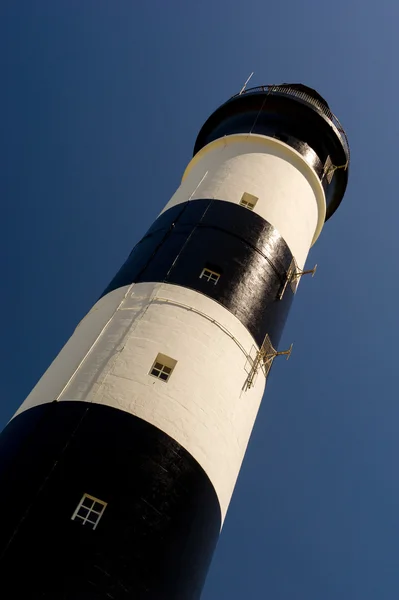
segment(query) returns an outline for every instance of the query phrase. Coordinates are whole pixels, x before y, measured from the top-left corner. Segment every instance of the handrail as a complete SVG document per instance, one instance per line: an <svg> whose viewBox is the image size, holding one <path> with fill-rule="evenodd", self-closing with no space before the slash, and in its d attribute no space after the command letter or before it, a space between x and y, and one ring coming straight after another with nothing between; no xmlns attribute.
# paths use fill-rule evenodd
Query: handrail
<svg viewBox="0 0 399 600"><path fill-rule="evenodd" d="M265 92L269 94L274 93L282 94L295 97L317 109L326 116L331 121L338 131L339 135L349 162L350 157L350 151L348 139L344 129L339 120L331 111L326 104L323 103L316 98L297 89L288 86L270 85L265 85L246 89L231 97L234 98L248 93Z"/></svg>

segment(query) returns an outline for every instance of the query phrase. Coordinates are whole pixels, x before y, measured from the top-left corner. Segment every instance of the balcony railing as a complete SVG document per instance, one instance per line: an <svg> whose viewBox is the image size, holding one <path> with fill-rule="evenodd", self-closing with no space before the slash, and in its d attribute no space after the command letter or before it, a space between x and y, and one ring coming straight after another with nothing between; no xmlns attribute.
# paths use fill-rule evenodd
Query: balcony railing
<svg viewBox="0 0 399 600"><path fill-rule="evenodd" d="M291 96L297 98L303 102L308 104L315 108L325 115L333 124L338 131L339 136L342 142L348 161L350 157L350 151L348 139L344 130L340 122L327 106L316 98L308 94L293 87L273 85L265 85L246 89L235 95L233 98L244 94L260 92L267 92L267 94L278 94Z"/></svg>

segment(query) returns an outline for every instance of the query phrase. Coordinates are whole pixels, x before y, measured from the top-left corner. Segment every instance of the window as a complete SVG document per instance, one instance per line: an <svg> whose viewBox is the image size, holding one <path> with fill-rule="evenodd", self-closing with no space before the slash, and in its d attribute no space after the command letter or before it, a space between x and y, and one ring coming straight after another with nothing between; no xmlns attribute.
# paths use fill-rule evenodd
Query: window
<svg viewBox="0 0 399 600"><path fill-rule="evenodd" d="M80 521L82 525L87 525L95 530L102 516L107 505L108 504L88 494L84 494L71 519Z"/></svg>
<svg viewBox="0 0 399 600"><path fill-rule="evenodd" d="M253 210L258 200L258 198L253 195L246 192L245 192L242 197L239 204L244 207L250 210Z"/></svg>
<svg viewBox="0 0 399 600"><path fill-rule="evenodd" d="M174 368L177 363L177 361L163 354L158 354L149 374L165 382L167 382Z"/></svg>
<svg viewBox="0 0 399 600"><path fill-rule="evenodd" d="M211 270L207 268L204 268L200 274L200 278L202 278L209 282L211 282L215 285L216 285L220 277L220 273L218 273L215 271Z"/></svg>

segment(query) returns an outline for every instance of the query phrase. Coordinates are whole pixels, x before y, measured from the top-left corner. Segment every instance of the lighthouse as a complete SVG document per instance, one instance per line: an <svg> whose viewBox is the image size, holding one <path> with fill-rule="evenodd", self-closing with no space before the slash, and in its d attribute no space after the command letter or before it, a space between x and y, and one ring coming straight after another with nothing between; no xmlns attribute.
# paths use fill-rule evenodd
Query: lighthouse
<svg viewBox="0 0 399 600"><path fill-rule="evenodd" d="M274 360L290 354L291 348L280 347L280 337L302 276L315 270L305 267L308 252L341 202L346 188L350 156L346 134L324 98L303 84L281 84L245 89L219 107L202 126L180 185L99 298L0 435L0 571L3 598L83 600L198 600L218 539Z"/></svg>

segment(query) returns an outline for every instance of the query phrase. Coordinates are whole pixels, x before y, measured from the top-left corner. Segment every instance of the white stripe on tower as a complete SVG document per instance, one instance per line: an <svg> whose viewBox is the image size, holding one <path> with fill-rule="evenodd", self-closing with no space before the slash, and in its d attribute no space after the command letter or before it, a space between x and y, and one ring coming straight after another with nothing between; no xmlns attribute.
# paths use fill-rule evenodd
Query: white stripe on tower
<svg viewBox="0 0 399 600"><path fill-rule="evenodd" d="M260 373L251 389L244 391L250 365L249 357L255 358L255 344L253 338L237 318L216 302L197 292L179 286L141 283L122 290L116 290L103 297L91 310L16 414L45 402L73 400L104 404L137 416L156 426L181 444L199 463L208 475L217 492L223 516L225 515L264 390L265 379ZM167 384L148 374L159 352L178 361Z"/></svg>

